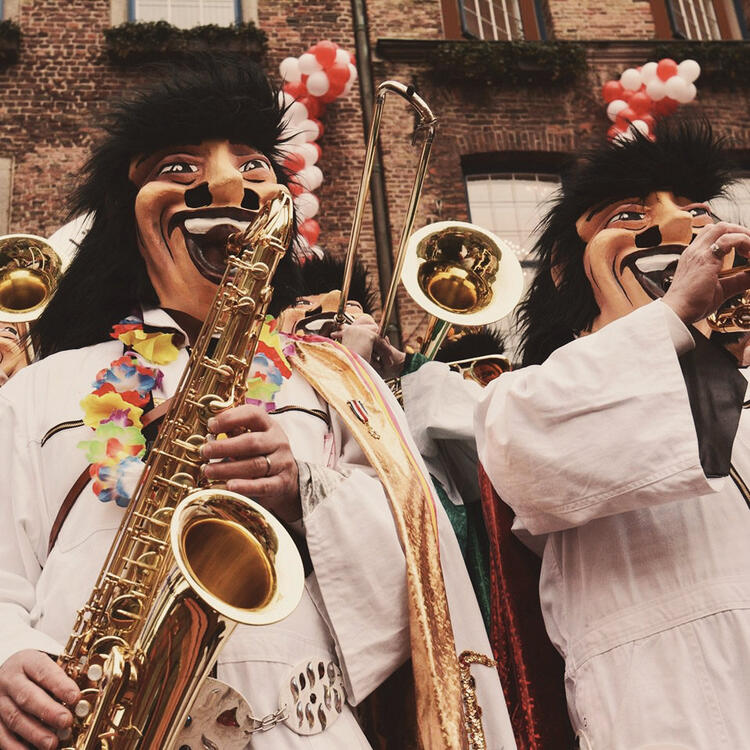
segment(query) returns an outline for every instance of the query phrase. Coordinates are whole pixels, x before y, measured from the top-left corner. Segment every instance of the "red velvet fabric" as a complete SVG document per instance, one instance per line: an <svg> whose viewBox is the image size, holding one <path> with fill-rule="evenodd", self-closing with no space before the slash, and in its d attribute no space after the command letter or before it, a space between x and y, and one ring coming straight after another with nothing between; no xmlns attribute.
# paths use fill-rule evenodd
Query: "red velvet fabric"
<svg viewBox="0 0 750 750"><path fill-rule="evenodd" d="M574 738L568 717L564 689L564 662L547 637L542 617L539 596L540 559L519 541L512 533L513 512L497 495L481 465L479 473L484 518L490 547L491 623L490 639L504 691L518 750L567 750L574 747Z"/></svg>

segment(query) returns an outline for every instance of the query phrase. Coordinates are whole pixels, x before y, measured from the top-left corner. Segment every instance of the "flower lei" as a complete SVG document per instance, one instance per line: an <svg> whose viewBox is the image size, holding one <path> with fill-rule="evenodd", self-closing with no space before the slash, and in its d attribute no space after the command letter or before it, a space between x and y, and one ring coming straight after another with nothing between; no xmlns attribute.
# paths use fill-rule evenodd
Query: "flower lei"
<svg viewBox="0 0 750 750"><path fill-rule="evenodd" d="M120 340L131 349L97 374L93 386L94 390L80 402L84 412L84 424L94 429L94 439L78 443L78 447L86 452L94 492L102 502L115 501L121 508L126 506L143 469L146 440L141 431L143 408L149 403L152 390L161 385L163 374L159 368L145 366L137 355L154 364L166 364L176 359L179 350L172 344L172 333L144 332L142 320L131 316L113 327L111 337Z"/></svg>
<svg viewBox="0 0 750 750"><path fill-rule="evenodd" d="M113 327L111 338L121 340L130 350L97 374L93 384L94 390L80 402L84 412L84 423L94 430L94 439L79 442L78 447L86 452L94 492L102 502L114 501L119 506L126 507L143 471L146 441L143 435L141 417L154 389L161 386L163 374L159 368L142 365L141 358L153 364L168 364L176 359L179 351L172 342L172 333L146 332L140 319L130 316ZM271 412L274 408L274 399L284 380L292 376L288 358L293 352L295 346L277 331L277 319L267 316L247 381L246 403L260 406Z"/></svg>

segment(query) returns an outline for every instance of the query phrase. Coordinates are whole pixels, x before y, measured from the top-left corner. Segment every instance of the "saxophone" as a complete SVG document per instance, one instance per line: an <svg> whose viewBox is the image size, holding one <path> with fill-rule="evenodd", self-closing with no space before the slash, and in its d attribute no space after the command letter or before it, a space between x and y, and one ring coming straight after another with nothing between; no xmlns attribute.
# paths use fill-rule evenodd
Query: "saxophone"
<svg viewBox="0 0 750 750"><path fill-rule="evenodd" d="M301 559L287 531L269 512L250 499L208 483L201 475L200 446L207 440L207 420L213 415L240 402L272 292L270 280L289 243L293 218L291 195L282 187L277 195L265 201L248 229L229 238L227 269L135 491L90 598L77 615L73 631L58 662L81 689L71 732L59 744L67 750L168 750L184 724L199 689L236 624L264 625L286 617L298 604L304 582Z"/></svg>

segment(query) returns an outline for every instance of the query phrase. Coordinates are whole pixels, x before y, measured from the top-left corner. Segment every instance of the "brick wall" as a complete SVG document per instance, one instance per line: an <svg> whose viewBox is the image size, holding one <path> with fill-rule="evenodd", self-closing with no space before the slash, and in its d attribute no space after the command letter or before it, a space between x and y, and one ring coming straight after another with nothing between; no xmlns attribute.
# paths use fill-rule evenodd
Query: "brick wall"
<svg viewBox="0 0 750 750"><path fill-rule="evenodd" d="M109 0L24 0L16 12L24 36L19 62L0 69L0 158L14 158L10 230L47 235L61 224L73 178L96 136L96 123L107 99L139 83L138 71L113 68L105 59L102 29L110 24ZM590 75L571 89L548 85L519 88L468 85L449 86L432 78L428 57L410 62L374 57L374 82L389 78L416 84L441 121L415 226L434 220L468 218L461 157L515 152L522 164L524 153L572 153L603 136L608 125L599 94L601 82L646 59L648 45L590 46ZM364 152L362 117L358 89L328 107L320 166L326 178L319 192L321 243L329 252L342 253L347 243ZM324 37L354 51L350 0L259 0L258 20L269 36L268 72L276 79L279 61L290 54L296 56ZM607 3L590 0L546 0L552 33L562 39L649 39L654 35L648 0L613 0ZM383 126L383 154L393 245L397 245L418 153L410 144L413 117L401 100L390 98ZM370 44L381 38L439 39L442 35L440 0L369 0ZM712 91L698 80L699 101L691 107L704 111L720 132L733 136L738 148L750 149L749 91ZM369 207L362 232L361 254L377 282L375 250ZM417 334L424 315L400 294L402 329Z"/></svg>

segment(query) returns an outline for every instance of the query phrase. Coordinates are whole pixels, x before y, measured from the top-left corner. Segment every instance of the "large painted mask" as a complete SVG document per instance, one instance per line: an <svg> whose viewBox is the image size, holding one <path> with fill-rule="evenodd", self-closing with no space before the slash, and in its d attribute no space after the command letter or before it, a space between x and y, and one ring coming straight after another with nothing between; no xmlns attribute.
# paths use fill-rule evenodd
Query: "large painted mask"
<svg viewBox="0 0 750 750"><path fill-rule="evenodd" d="M135 204L138 247L145 260L150 279L163 307L184 313L202 322L211 304L226 264L226 241L229 235L248 226L254 219L261 204L276 192L277 179L269 159L251 146L220 140L209 140L196 145L171 147L131 161L129 176L138 189Z"/></svg>
<svg viewBox="0 0 750 750"><path fill-rule="evenodd" d="M715 222L707 203L696 203L668 192L658 191L641 198L622 199L584 214L576 222L577 232L585 244L583 260L585 272L600 310L591 327L592 332L663 295L669 285L681 253L704 227ZM734 252L725 257L725 267L732 267Z"/></svg>

